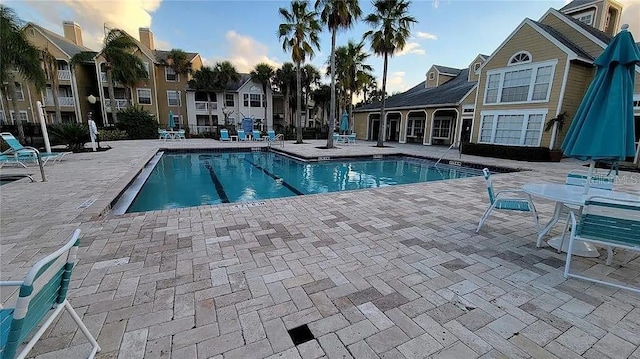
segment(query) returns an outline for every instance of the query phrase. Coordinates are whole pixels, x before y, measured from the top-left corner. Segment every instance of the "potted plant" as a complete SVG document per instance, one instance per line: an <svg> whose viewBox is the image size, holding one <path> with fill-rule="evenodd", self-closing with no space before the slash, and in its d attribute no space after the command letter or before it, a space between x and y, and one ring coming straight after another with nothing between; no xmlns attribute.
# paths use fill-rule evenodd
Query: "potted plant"
<svg viewBox="0 0 640 359"><path fill-rule="evenodd" d="M563 155L562 150L558 148L557 137L559 132L561 132L566 119L567 115L566 111L558 114L547 122L544 131L547 132L550 130L553 130L552 135L552 139L554 144L552 149L549 151L550 160L554 162L558 162L562 159Z"/></svg>

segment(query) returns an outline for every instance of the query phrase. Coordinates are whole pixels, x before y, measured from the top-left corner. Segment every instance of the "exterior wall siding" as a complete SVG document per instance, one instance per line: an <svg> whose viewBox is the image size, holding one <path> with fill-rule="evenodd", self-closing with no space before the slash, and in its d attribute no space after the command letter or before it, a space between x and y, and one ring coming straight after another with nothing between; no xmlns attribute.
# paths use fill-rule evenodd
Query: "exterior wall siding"
<svg viewBox="0 0 640 359"><path fill-rule="evenodd" d="M601 46L595 43L584 35L576 30L552 13L550 13L540 22L552 27L561 33L566 37L585 51L595 58L601 54L603 50Z"/></svg>
<svg viewBox="0 0 640 359"><path fill-rule="evenodd" d="M595 68L591 66L587 66L580 64L570 64L569 72L567 80L563 102L559 113L566 112L569 119L573 119L585 93L593 78ZM563 126L563 130L558 133L554 147L559 148L564 138L571 123L571 121L566 121ZM543 139L548 136L551 140L552 131L543 133ZM551 118L555 117L556 113L550 111L547 120Z"/></svg>

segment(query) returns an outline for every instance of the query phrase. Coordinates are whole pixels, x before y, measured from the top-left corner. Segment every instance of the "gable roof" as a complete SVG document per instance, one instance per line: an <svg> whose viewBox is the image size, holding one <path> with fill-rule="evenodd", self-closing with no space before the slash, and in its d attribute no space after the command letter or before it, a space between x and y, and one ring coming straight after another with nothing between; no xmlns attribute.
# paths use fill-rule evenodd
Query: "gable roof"
<svg viewBox="0 0 640 359"><path fill-rule="evenodd" d="M167 57L170 52L171 51L161 50L154 50L153 52L157 61L161 63L167 60ZM193 59L199 54L191 52L186 52L187 58L189 61L193 61Z"/></svg>
<svg viewBox="0 0 640 359"><path fill-rule="evenodd" d="M602 0L574 0L569 3L560 9L560 11L568 11L574 9L580 8L587 5L592 4L594 4Z"/></svg>
<svg viewBox="0 0 640 359"><path fill-rule="evenodd" d="M155 63L158 63L158 60L157 60L153 51L149 49L144 45L137 39L129 34L125 31L123 30L119 30L121 31L132 39L140 51L144 54L151 60ZM102 54L102 49L98 52L97 52L95 57L94 58Z"/></svg>
<svg viewBox="0 0 640 359"><path fill-rule="evenodd" d="M226 91L234 92L238 92L240 88L241 88L247 83L251 81L251 75L247 73L240 73L240 80L236 82L228 84L226 88ZM197 91L197 89L191 87L190 88L188 84L186 90L189 91Z"/></svg>
<svg viewBox="0 0 640 359"><path fill-rule="evenodd" d="M440 74L444 74L448 75L457 76L460 72L462 70L454 68L438 65L433 65L433 66Z"/></svg>
<svg viewBox="0 0 640 359"><path fill-rule="evenodd" d="M547 33L553 37L561 43L566 46L574 52L580 57L590 60L594 59L592 56L579 46L570 40L554 28L550 26L536 21L531 21L541 28Z"/></svg>
<svg viewBox="0 0 640 359"><path fill-rule="evenodd" d="M468 82L468 69L459 70L458 75L453 79L437 87L425 88L425 81L402 93L387 98L385 108L388 109L404 108L427 107L433 107L443 105L453 105L457 104L476 86L476 82ZM354 112L364 112L376 110L380 109L380 103L368 104L354 109Z"/></svg>
<svg viewBox="0 0 640 359"><path fill-rule="evenodd" d="M81 52L96 52L87 47L76 45L74 42L62 36L57 34L34 23L28 23L27 26L32 26L38 30L43 36L57 47L63 52L70 58L77 54Z"/></svg>
<svg viewBox="0 0 640 359"><path fill-rule="evenodd" d="M612 37L600 30L592 26L586 24L570 16L552 9L556 13L560 16L566 19L579 26L583 30L587 32L591 35L597 38L597 39L605 44L607 44L611 41Z"/></svg>

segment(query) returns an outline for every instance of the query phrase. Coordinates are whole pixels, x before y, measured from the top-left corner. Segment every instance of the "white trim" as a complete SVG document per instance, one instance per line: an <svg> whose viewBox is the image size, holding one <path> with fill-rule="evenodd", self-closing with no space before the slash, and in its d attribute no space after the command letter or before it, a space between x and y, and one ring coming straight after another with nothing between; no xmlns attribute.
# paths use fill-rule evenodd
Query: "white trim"
<svg viewBox="0 0 640 359"><path fill-rule="evenodd" d="M150 78L152 75L151 71L150 64L149 62L144 62L143 60L143 69L144 67L147 72L147 76L148 75L147 79L151 79Z"/></svg>
<svg viewBox="0 0 640 359"><path fill-rule="evenodd" d="M552 14L561 20L586 37L591 40L595 43L603 48L603 49L607 47L607 44L602 41L578 25L572 21L566 18L563 14L556 10L551 8L540 18L540 22L550 14ZM570 16L569 14L565 16Z"/></svg>
<svg viewBox="0 0 640 359"><path fill-rule="evenodd" d="M515 66L523 64L532 63L533 61L533 57L530 52L526 51L527 50L523 50L515 53L511 56L507 62L507 66ZM514 61L516 56L520 55L522 54L526 55L529 59L528 61L522 61L514 63L511 63Z"/></svg>
<svg viewBox="0 0 640 359"><path fill-rule="evenodd" d="M500 105L525 104L536 103L544 103L549 102L551 90L553 83L556 66L559 60L555 59L547 61L531 63L526 63L519 65L513 65L501 68L489 70L486 73L485 90L483 98L483 106ZM504 83L505 73L516 71L530 69L532 70L527 97L527 101L503 102L501 100ZM536 76L539 69L547 66L551 66L551 75L547 91L547 97L543 100L532 100ZM488 77L495 74L499 74L499 80L497 92L496 102L486 103L486 95L488 88Z"/></svg>
<svg viewBox="0 0 640 359"><path fill-rule="evenodd" d="M153 100L153 94L151 89L149 88L136 88L136 94L137 104L142 105L153 105L154 101ZM145 91L149 91L149 97L150 103L141 103L140 100L139 91L141 91L141 90Z"/></svg>
<svg viewBox="0 0 640 359"><path fill-rule="evenodd" d="M453 123L457 121L460 116L459 112L458 112L457 108L453 107L449 107L451 108L443 108L437 109L432 112L431 121L429 128L429 142L424 144L428 145L432 145L433 139L433 127L435 118L435 114L440 111L455 111L456 113L456 118L452 119L451 122ZM450 139L453 140L453 138L451 138L451 128L450 130L450 136L446 139ZM435 139L445 139L439 137ZM426 138L428 136L425 136L425 140Z"/></svg>
<svg viewBox="0 0 640 359"><path fill-rule="evenodd" d="M389 141L391 141L386 139L386 126L389 122L388 121L389 114L396 114L396 113L400 115L400 122L398 128L399 137L398 138L398 142L400 142L400 131L402 128L402 120L403 116L401 111L386 111L385 109L385 118L384 122L385 126L384 130L385 136L385 142ZM393 119L394 121L396 120L394 119Z"/></svg>
<svg viewBox="0 0 640 359"><path fill-rule="evenodd" d="M181 95L181 91L175 90L166 90L167 104L168 107L182 107ZM176 105L172 105L170 102L169 94L171 93L177 93L177 100L178 104Z"/></svg>
<svg viewBox="0 0 640 359"><path fill-rule="evenodd" d="M481 111L480 116L480 125L478 131L478 136L477 143L493 144L498 145L529 147L539 147L541 143L542 135L544 131L544 127L548 113L548 109L544 108L538 109L525 109L503 110L491 110ZM531 115L542 115L542 121L537 142L535 145L525 145L524 143L518 144L505 144L493 142L495 139L495 135L497 128L497 115L525 115L525 120L521 129L521 139L523 142L525 138L526 128L525 124L528 123L529 117ZM485 116L493 116L491 138L492 142L481 142L481 133Z"/></svg>
<svg viewBox="0 0 640 359"><path fill-rule="evenodd" d="M165 77L165 82L176 83L176 82L180 82L180 74L176 73L171 67L167 66L165 66L164 69L165 74L164 79ZM175 79L176 80L171 80L167 79L168 71L169 70L174 71Z"/></svg>
<svg viewBox="0 0 640 359"><path fill-rule="evenodd" d="M435 80L435 73L434 71L430 71L428 75L428 80L432 81Z"/></svg>
<svg viewBox="0 0 640 359"><path fill-rule="evenodd" d="M82 114L80 106L80 99L78 90L77 86L76 71L70 65L71 78L71 82L72 90L74 97L74 105L76 116L76 123L82 123Z"/></svg>
<svg viewBox="0 0 640 359"><path fill-rule="evenodd" d="M12 122L10 123L14 125L15 125L16 121L15 116L15 112L14 110L10 110L9 113L9 117ZM29 122L28 110L20 110L19 113L19 115L23 114L24 113L26 118L26 122ZM22 116L18 116L20 117Z"/></svg>
<svg viewBox="0 0 640 359"><path fill-rule="evenodd" d="M560 113L562 108L568 77L569 72L570 68L570 62L568 56L565 65L565 69L562 82L559 96L558 105L556 111L556 115ZM549 149L554 149L557 133L557 123L554 123L551 140L550 139Z"/></svg>
<svg viewBox="0 0 640 359"><path fill-rule="evenodd" d="M597 15L597 8L598 7L594 6L589 7L585 8L586 11L579 11L573 12L570 14L565 14L587 25L591 26L595 28L598 28L600 24L595 24ZM580 19L583 17L588 17L586 16L591 16L591 22L589 23L585 22Z"/></svg>

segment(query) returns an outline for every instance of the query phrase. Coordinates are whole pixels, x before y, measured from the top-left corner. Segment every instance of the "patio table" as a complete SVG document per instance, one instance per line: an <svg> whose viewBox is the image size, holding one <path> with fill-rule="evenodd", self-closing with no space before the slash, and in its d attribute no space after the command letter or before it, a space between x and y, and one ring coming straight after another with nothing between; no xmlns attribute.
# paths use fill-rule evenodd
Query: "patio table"
<svg viewBox="0 0 640 359"><path fill-rule="evenodd" d="M587 198L594 196L598 196L621 200L640 200L639 196L623 192L619 192L595 188L589 188L589 190L585 195L584 187L580 186L552 183L532 183L523 185L523 190L532 196L542 198L556 202L554 212L552 217L548 224L539 232L537 241L538 247L543 238L559 220L562 210L564 204L579 206L583 206ZM595 246L590 243L578 241L574 244L574 254L579 256L588 257L598 257L599 253ZM547 241L548 245L555 249L559 249L562 237L558 236ZM566 252L569 240L565 240L562 251Z"/></svg>

